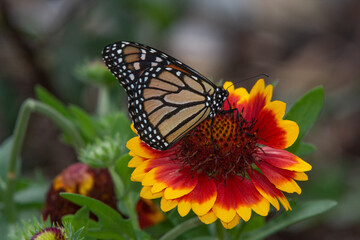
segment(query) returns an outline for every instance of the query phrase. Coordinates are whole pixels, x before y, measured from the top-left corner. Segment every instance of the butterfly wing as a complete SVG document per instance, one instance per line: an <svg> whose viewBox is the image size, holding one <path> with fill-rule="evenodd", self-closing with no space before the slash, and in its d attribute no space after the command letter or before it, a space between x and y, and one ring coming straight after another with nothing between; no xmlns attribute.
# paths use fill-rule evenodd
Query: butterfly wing
<svg viewBox="0 0 360 240"><path fill-rule="evenodd" d="M167 149L179 140L197 125L208 117L214 115L214 111L219 111L227 96L227 91L223 89L218 88L203 76L181 62L171 57L160 51L137 43L127 42L119 42L106 46L103 52L103 57L107 66L117 78L128 94L129 106L129 112L134 124L135 129L137 130L142 141L143 141L153 148L160 150ZM214 98L218 100L214 104Z"/></svg>

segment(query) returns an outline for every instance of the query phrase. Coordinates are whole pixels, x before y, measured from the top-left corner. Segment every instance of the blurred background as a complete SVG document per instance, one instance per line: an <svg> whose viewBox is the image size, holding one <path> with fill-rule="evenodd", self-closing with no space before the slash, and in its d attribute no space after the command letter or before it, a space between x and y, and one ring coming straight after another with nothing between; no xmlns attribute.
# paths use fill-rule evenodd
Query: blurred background
<svg viewBox="0 0 360 240"><path fill-rule="evenodd" d="M238 81L262 73L270 75L266 83L278 81L273 97L291 105L306 92L321 84L325 90L325 104L319 119L305 139L317 146L317 152L303 158L313 166L308 182L299 183L303 190L302 199L333 199L339 202L338 206L328 213L275 234L269 239L360 239L360 149L359 145L360 133L360 0L297 1L277 0L272 1L260 0L199 0L191 1L141 0L104 1L88 0L0 0L0 141L7 139L12 133L19 108L23 101L34 96L34 86L40 84L64 102L78 105L90 112L94 112L97 90L77 80L76 69L87 61L100 60L103 47L110 43L121 40L131 40L155 47L183 61L216 82L220 80ZM31 176L39 168L49 180L62 169L77 160L74 150L57 139L59 132L51 121L39 115L32 115L22 153L23 174ZM236 84L248 88L255 83L255 78ZM125 98L119 104L126 104Z"/></svg>

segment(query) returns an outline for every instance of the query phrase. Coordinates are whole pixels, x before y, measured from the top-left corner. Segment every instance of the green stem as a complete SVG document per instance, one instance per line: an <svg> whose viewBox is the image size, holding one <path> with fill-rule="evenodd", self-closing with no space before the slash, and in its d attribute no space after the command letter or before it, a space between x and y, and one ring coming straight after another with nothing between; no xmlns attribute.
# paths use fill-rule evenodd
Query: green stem
<svg viewBox="0 0 360 240"><path fill-rule="evenodd" d="M136 207L132 201L131 201L129 196L127 195L124 199L126 207L127 207L128 212L130 221L135 231L140 229L138 221L138 215L137 217Z"/></svg>
<svg viewBox="0 0 360 240"><path fill-rule="evenodd" d="M158 240L171 240L176 238L181 235L187 231L200 225L202 225L202 222L197 218L199 217L194 217L178 225L169 231Z"/></svg>
<svg viewBox="0 0 360 240"><path fill-rule="evenodd" d="M31 112L36 112L44 115L48 117L52 120L65 132L70 135L74 142L74 148L78 151L85 145L82 139L75 126L68 120L64 117L57 111L45 104L32 99L28 99L21 106L14 130L8 168L7 175L6 184L5 195L4 199L6 208L6 216L9 222L15 222L15 207L13 197L15 189L16 179L16 169L17 161L24 139L25 134L30 116Z"/></svg>
<svg viewBox="0 0 360 240"><path fill-rule="evenodd" d="M25 101L22 105L20 109L18 117L16 123L12 140L12 144L8 166L5 193L4 198L5 206L5 212L8 222L15 222L15 206L13 200L13 195L15 190L16 176L16 165L19 151L20 151L23 141L28 122L33 105L32 102Z"/></svg>
<svg viewBox="0 0 360 240"><path fill-rule="evenodd" d="M127 212L129 216L129 219L134 229L138 230L139 229L140 229L138 221L138 218L136 210L136 206L134 205L134 201L132 201L132 195L131 197L132 192L125 193L125 187L123 182L116 170L114 166L110 166L109 168L110 174L115 185L115 191L118 198L119 199L123 199L125 205L127 209Z"/></svg>
<svg viewBox="0 0 360 240"><path fill-rule="evenodd" d="M238 240L240 240L242 235L243 231L244 230L247 223L248 222L242 221L239 229L237 233L236 234L235 238L233 239Z"/></svg>
<svg viewBox="0 0 360 240"><path fill-rule="evenodd" d="M103 87L99 87L98 100L97 108L96 111L99 116L103 116L110 112L110 99L109 90L107 87L101 86Z"/></svg>
<svg viewBox="0 0 360 240"><path fill-rule="evenodd" d="M223 240L225 239L224 234L224 228L221 223L219 219L217 222L216 220L216 229L217 237L219 240Z"/></svg>

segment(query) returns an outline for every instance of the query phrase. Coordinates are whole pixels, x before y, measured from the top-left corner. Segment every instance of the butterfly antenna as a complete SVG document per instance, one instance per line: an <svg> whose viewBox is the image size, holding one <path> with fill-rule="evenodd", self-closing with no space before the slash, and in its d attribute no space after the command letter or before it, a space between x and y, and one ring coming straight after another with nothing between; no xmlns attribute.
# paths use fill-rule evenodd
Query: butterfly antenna
<svg viewBox="0 0 360 240"><path fill-rule="evenodd" d="M241 80L233 83L229 86L226 88L226 90L230 87L235 85L237 83L243 82L248 80L250 79L257 78L262 76L267 78L271 77L267 74L263 73L262 74L258 74L247 78Z"/></svg>

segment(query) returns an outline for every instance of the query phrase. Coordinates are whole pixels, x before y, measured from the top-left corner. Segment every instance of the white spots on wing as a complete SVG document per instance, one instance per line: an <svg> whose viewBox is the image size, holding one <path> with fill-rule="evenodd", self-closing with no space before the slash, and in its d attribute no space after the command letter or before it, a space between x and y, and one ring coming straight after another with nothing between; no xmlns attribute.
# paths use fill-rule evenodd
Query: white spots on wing
<svg viewBox="0 0 360 240"><path fill-rule="evenodd" d="M133 64L135 70L139 70L140 68L140 64L141 63L137 62Z"/></svg>

